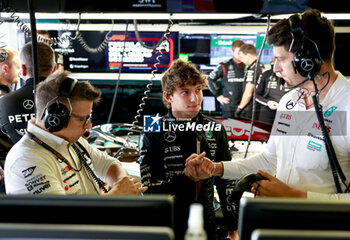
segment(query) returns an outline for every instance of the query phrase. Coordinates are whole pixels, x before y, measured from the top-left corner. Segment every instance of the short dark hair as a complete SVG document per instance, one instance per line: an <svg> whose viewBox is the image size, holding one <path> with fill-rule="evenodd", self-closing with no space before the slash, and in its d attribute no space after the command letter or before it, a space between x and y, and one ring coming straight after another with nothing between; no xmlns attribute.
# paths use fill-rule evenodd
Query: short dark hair
<svg viewBox="0 0 350 240"><path fill-rule="evenodd" d="M332 22L326 18L321 16L321 14L319 10L314 9L305 11L302 16L302 26L304 33L304 35L316 43L322 59L326 62L330 62L332 58L333 54L335 50L335 33L334 26ZM269 30L267 36L269 45L282 46L288 51L291 45L292 41L292 36L290 27L287 19L281 19ZM291 52L295 52L297 50L301 48L302 44L303 38L296 35ZM304 41L304 47L309 47L307 46L314 45L309 41Z"/></svg>
<svg viewBox="0 0 350 240"><path fill-rule="evenodd" d="M35 98L37 110L37 116L41 116L42 112L49 101L53 99L59 95L59 89L64 79L66 79L70 73L69 71L57 71L50 75L46 80L39 83L37 87ZM87 100L92 101L95 103L99 103L101 96L101 92L87 81L78 81L71 95L70 99L71 101L82 100ZM65 97L60 97L59 101L65 104L67 101Z"/></svg>
<svg viewBox="0 0 350 240"><path fill-rule="evenodd" d="M162 90L166 92L170 95L172 95L175 88L178 87L182 87L186 85L193 85L201 84L204 88L207 84L206 77L197 69L196 65L191 62L185 62L177 58L171 65L163 74L161 82L162 86ZM170 103L166 101L163 96L163 102L167 108L171 107Z"/></svg>
<svg viewBox="0 0 350 240"><path fill-rule="evenodd" d="M251 44L245 44L241 46L240 51L244 53L244 54L248 54L257 55L257 50L255 46Z"/></svg>

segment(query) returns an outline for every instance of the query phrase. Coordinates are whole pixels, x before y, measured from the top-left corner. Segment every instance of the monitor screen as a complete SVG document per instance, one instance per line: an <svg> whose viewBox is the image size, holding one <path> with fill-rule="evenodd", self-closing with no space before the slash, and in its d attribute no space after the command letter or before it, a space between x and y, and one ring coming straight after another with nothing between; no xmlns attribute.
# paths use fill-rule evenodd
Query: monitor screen
<svg viewBox="0 0 350 240"><path fill-rule="evenodd" d="M268 45L266 39L264 46L263 45L263 50L261 54L260 61L265 67L265 69L270 69L271 67L271 63L272 63L274 58L273 55L273 47ZM256 37L256 42L257 54L259 54L265 35L265 33L258 33Z"/></svg>
<svg viewBox="0 0 350 240"><path fill-rule="evenodd" d="M202 110L205 111L216 111L216 104L215 100L216 102L215 96L203 96Z"/></svg>
<svg viewBox="0 0 350 240"><path fill-rule="evenodd" d="M338 31L335 35L335 39L336 47L334 54L334 65L336 70L340 71L343 75L348 76L350 76L350 70L345 60L348 56L348 52L350 51L350 43L349 45L350 39L350 33L338 33Z"/></svg>
<svg viewBox="0 0 350 240"><path fill-rule="evenodd" d="M232 56L232 45L233 41L240 39L246 44L251 44L257 47L257 53L258 55L262 42L264 36L260 34L254 35L256 34L191 34L179 33L179 58L180 58L186 61L191 61L197 65L200 71L207 73L209 73L216 68L219 63L229 60ZM273 55L272 48L265 44L264 48L260 62L266 65L270 64L271 60L273 59Z"/></svg>
<svg viewBox="0 0 350 240"><path fill-rule="evenodd" d="M255 46L256 44L256 35L213 35L211 36L210 47L210 65L216 65L229 59L232 58L232 43L236 40L241 40L246 44L251 44Z"/></svg>
<svg viewBox="0 0 350 240"><path fill-rule="evenodd" d="M349 228L348 220L350 219L350 201L332 200L318 200L296 199L291 198L287 199L281 198L242 198L240 204L238 231L241 240L250 240L252 232L257 229L292 229L315 230L348 230Z"/></svg>
<svg viewBox="0 0 350 240"><path fill-rule="evenodd" d="M187 34L179 33L179 58L187 61L191 61L196 64L200 71L209 72L215 68L215 65L214 67L210 65L210 44L211 34Z"/></svg>
<svg viewBox="0 0 350 240"><path fill-rule="evenodd" d="M132 226L117 226L95 225L68 225L64 224L60 225L48 224L24 224L2 223L0 226L0 240L44 240L78 240L101 240L105 239L112 240L170 240L174 239L174 234L171 228L166 227Z"/></svg>
<svg viewBox="0 0 350 240"><path fill-rule="evenodd" d="M137 196L93 196L87 195L75 196L53 195L5 195L0 197L0 209L7 209L9 214L1 214L0 223L39 223L62 224L87 224L110 225L126 225L149 226L162 226L173 227L173 220L174 216L173 209L174 205L172 197L167 195Z"/></svg>
<svg viewBox="0 0 350 240"><path fill-rule="evenodd" d="M135 32L128 32L126 37L125 32L91 31L80 31L80 36L75 40L71 40L68 36L74 37L75 33L67 31L63 32L53 31L49 31L51 37L57 37L59 36L65 40L61 43L53 46L55 52L63 53L64 59L64 68L74 73L85 72L93 73L118 72L123 60L122 73L150 73L158 67L158 73L163 71L169 67L173 60L178 57L178 33L173 32L168 35L166 41L165 39L156 50L147 49L138 42ZM140 32L140 37L144 44L151 47L156 45L163 36L164 32ZM161 56L159 64L156 66L158 56ZM100 51L95 51L99 46L101 46Z"/></svg>
<svg viewBox="0 0 350 240"><path fill-rule="evenodd" d="M215 96L212 94L208 88L204 88L203 91L203 97L201 109L201 112L205 114L206 115L214 117L217 116L221 116L222 114L222 105L217 101Z"/></svg>

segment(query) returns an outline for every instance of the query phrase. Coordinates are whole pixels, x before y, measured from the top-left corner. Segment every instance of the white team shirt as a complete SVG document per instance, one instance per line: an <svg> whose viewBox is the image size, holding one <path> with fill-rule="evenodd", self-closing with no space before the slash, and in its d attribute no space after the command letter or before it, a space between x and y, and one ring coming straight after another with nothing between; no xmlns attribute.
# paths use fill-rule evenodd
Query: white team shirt
<svg viewBox="0 0 350 240"><path fill-rule="evenodd" d="M99 188L97 184L81 163L76 153L67 141L50 133L40 128L33 124L35 120L28 121L28 131L57 151L69 161L73 169L56 157L53 153L37 143L27 134L16 144L12 148L8 154L5 163L5 185L7 194L38 194L42 193L49 194L65 194L69 195L78 194L99 194ZM91 147L85 139L81 138L78 141L82 144L89 154L91 159L87 157L87 162L98 177L105 181L109 167L114 163L120 163L119 161L105 153L95 148Z"/></svg>
<svg viewBox="0 0 350 240"><path fill-rule="evenodd" d="M307 192L308 198L321 198L334 199L345 198L350 199L350 194L337 194L326 149L321 130L314 108L306 109L305 103L303 99L299 99L297 88L284 95L280 101L271 133L266 149L260 154L244 160L229 162L224 162L224 178L237 178L256 171L259 168L272 174L282 181L294 188ZM336 80L321 103L323 107L323 114L328 131L339 162L343 171L347 178L347 185L350 181L350 84L342 74L337 72L338 76ZM340 181L341 186L346 189Z"/></svg>

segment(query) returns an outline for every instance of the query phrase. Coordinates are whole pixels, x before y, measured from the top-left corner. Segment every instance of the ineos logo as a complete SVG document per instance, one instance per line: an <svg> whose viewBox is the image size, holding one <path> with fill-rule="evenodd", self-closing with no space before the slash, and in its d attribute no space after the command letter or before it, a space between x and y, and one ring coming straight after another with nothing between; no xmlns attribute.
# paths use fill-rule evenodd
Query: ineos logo
<svg viewBox="0 0 350 240"><path fill-rule="evenodd" d="M164 135L164 140L168 142L172 142L176 140L176 133L172 131L167 131Z"/></svg>
<svg viewBox="0 0 350 240"><path fill-rule="evenodd" d="M34 106L34 102L32 100L28 99L23 102L23 107L28 110L33 108Z"/></svg>
<svg viewBox="0 0 350 240"><path fill-rule="evenodd" d="M314 67L314 63L311 59L307 59L301 62L301 68L305 71L311 71Z"/></svg>

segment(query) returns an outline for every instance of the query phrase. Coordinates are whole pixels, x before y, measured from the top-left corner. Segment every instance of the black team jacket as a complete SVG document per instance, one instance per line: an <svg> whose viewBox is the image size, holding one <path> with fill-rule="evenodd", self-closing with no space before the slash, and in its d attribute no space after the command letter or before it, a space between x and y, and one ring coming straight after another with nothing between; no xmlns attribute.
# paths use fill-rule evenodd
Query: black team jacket
<svg viewBox="0 0 350 240"><path fill-rule="evenodd" d="M236 228L237 220L236 212L230 211L231 207L228 203L228 197L233 188L233 181L223 179L219 177L212 177L197 183L191 180L184 174L185 164L185 160L193 153L197 153L197 140L200 144L200 152L206 151L206 157L215 162L226 161L231 160L227 136L223 125L213 119L199 113L196 118L186 121L175 119L170 112L160 120L161 129L160 132L142 133L140 144L140 158L139 158L142 182L144 186L148 186L148 190L144 194L169 194L175 196L175 233L176 239L183 239L187 226L187 222L189 214L189 207L191 203L198 202L204 206L204 213L205 229L209 239L215 239L216 224L215 223L215 213L213 204L214 198L214 184L216 185L227 227L231 230Z"/></svg>

